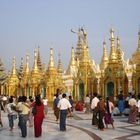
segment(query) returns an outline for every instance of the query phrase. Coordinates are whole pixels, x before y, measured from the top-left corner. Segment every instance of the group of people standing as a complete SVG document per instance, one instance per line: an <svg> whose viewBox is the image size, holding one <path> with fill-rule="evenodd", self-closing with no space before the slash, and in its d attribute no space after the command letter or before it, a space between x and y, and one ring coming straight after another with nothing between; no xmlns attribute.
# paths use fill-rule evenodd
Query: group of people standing
<svg viewBox="0 0 140 140"><path fill-rule="evenodd" d="M113 123L114 121L112 117L112 112L114 108L114 106L112 102L110 100L108 96L106 99L106 103L103 99L102 96L98 96L97 93L94 93L94 97L91 102L91 107L93 114L92 121L92 125L97 125L98 127L98 129L103 130L104 130L104 124L105 122L106 128L108 128L108 124L111 124L114 129L114 125Z"/></svg>
<svg viewBox="0 0 140 140"><path fill-rule="evenodd" d="M19 119L18 126L20 128L22 137L26 137L27 135L27 121L29 121L29 125L30 127L34 126L34 136L39 138L42 134L42 126L43 120L47 114L48 110L48 100L45 96L42 100L39 94L35 98L35 100L30 96L28 100L26 96L20 96L17 101L14 97L11 96L8 100L8 101L7 105L2 103L0 99L0 124L3 128L3 124L1 118L1 110L7 111L9 123L10 131L12 131L14 126L14 120L18 118ZM103 131L105 127L108 128L108 125L111 124L113 129L114 129L113 111L115 110L114 104L113 103L109 97L107 97L105 101L101 96L96 93L94 93L94 97L90 100L89 95L86 96L85 101L86 112L84 113L90 113L92 109L93 114L92 119L92 125L97 125L98 129ZM60 120L59 127L60 127L60 131L66 131L66 119L69 113L70 115L73 110L73 106L74 102L71 96L70 95L68 99L67 96L64 92L60 97L60 94L56 94L53 103L54 114L56 118L56 121ZM129 106L130 111L129 112L128 122L130 123L134 123L137 121L138 111L139 113L139 120L140 118L140 93L138 96L138 101L136 100L134 95L129 96L129 99L127 99L127 103ZM119 105L120 115L122 115L124 111L123 105L124 105L123 99L121 95L118 102ZM33 108L35 110L34 115L32 112Z"/></svg>
<svg viewBox="0 0 140 140"><path fill-rule="evenodd" d="M121 94L119 95L119 99L116 104L119 104L114 106L113 101L112 103L109 97L107 97L105 101L103 100L102 96L98 96L97 93L94 93L94 96L91 102L91 107L93 114L92 121L92 125L97 125L100 130L104 130L105 126L108 128L108 124L111 124L112 126L112 128L114 128L114 124L113 115L123 115L128 116L128 122L131 123L135 123L139 120L138 119L140 120L140 94L138 94L138 100L136 100L135 95L136 94L133 94L129 93L129 95L124 101L123 95Z"/></svg>
<svg viewBox="0 0 140 140"><path fill-rule="evenodd" d="M37 95L35 98L35 100L30 96L28 100L26 96L19 96L17 100L16 99L15 97L11 96L8 100L8 102L6 106L5 107L5 111L7 111L9 124L10 130L11 131L13 131L14 126L14 122L18 117L18 126L21 131L21 137L26 137L27 135L27 121L29 121L29 126L32 127L34 123L34 136L36 137L40 137L42 133L42 123L45 116L44 110L44 106L43 101L40 96L41 95ZM36 112L33 117L32 111L32 108L35 108L35 112ZM2 120L0 118L0 120L2 124Z"/></svg>

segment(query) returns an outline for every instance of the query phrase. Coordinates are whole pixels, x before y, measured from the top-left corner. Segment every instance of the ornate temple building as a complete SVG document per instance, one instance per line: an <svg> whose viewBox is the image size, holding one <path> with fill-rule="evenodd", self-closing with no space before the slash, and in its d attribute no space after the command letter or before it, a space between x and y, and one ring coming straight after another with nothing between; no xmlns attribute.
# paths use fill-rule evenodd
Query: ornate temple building
<svg viewBox="0 0 140 140"><path fill-rule="evenodd" d="M74 100L83 100L87 93L91 95L95 92L102 95L103 97L112 96L113 98L118 96L121 92L126 98L129 92L133 92L136 94L140 93L140 30L138 36L138 47L136 51L129 60L124 60L124 53L121 48L120 38L115 36L114 29L110 29L110 39L109 37L110 45L110 49L108 52L106 48L106 43L107 42L103 41L103 52L100 64L101 65L95 64L90 55L90 51L87 44L87 33L83 28L79 28L78 31L71 31L78 36L78 39L76 47L72 47L71 52L71 57L68 61L70 62L66 71L63 70L61 59L61 55L59 53L59 58L57 67L56 67L53 54L53 48L50 48L50 57L47 69L45 65L41 61L40 47L38 47L38 52L36 49L34 52L34 60L33 65L31 70L29 60L29 54L27 54L25 60L25 64L22 57L20 67L18 70L16 67L16 61L15 57L13 58L11 72L5 74L2 62L0 60L0 94L5 94L9 96L13 95L14 96L26 95L27 96L34 96L38 94L42 94L42 97L47 96L49 103L53 101L54 94L66 92L73 96Z"/></svg>

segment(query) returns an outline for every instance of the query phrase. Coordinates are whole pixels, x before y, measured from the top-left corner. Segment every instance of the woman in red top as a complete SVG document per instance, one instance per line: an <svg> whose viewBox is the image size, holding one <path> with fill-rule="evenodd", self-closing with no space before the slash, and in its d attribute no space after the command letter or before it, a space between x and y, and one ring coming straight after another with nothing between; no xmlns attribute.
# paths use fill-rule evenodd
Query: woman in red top
<svg viewBox="0 0 140 140"><path fill-rule="evenodd" d="M40 137L42 133L42 126L44 115L44 106L41 100L40 95L37 95L35 101L32 106L35 107L36 112L34 116L34 127L35 137Z"/></svg>

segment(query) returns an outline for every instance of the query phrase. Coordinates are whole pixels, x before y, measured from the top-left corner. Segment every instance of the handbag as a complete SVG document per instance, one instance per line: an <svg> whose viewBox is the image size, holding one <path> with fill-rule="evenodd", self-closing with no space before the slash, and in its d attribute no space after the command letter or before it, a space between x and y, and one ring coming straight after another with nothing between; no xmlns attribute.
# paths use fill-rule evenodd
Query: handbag
<svg viewBox="0 0 140 140"><path fill-rule="evenodd" d="M33 109L32 107L32 112L33 116L36 115L36 105L34 105Z"/></svg>

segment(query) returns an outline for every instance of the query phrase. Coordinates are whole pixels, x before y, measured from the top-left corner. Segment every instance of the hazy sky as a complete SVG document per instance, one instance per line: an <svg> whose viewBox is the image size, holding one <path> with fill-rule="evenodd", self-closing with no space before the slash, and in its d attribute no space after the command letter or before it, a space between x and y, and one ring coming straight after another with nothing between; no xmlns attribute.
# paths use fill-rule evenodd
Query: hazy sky
<svg viewBox="0 0 140 140"><path fill-rule="evenodd" d="M100 62L102 54L102 43L105 38L107 43L107 47L108 53L110 48L109 37L109 31L112 26L115 30L115 36L119 35L121 40L121 45L122 49L125 53L125 58L130 58L136 49L138 40L138 32L140 24L140 0L0 0L0 57L3 63L6 70L11 69L12 63L12 57L16 55L17 64L17 68L20 64L21 57L25 57L26 53L30 53L30 64L31 68L34 64L32 63L34 50L39 44L40 48L42 62L46 63L47 68L49 57L49 52L51 46L54 50L55 64L57 64L58 54L60 51L63 66L66 70L70 57L71 51L71 47L76 45L77 41L77 36L70 32L71 28L77 30L79 26L83 26L87 32L87 40L90 52L91 57L95 60L96 64Z"/></svg>

